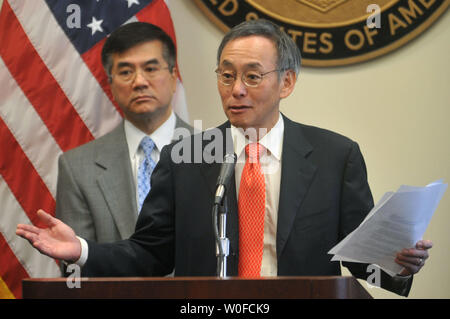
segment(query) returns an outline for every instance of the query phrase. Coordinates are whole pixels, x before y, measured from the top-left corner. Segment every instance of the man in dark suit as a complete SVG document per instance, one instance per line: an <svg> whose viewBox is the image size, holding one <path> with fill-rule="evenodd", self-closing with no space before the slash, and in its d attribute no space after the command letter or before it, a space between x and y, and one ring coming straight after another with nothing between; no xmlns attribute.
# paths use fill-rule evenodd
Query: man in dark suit
<svg viewBox="0 0 450 319"><path fill-rule="evenodd" d="M169 273L174 266L177 276L216 275L215 244L211 220L211 216L217 179L221 165L218 161L228 150L237 154L238 160L234 174L235 179L227 191L228 214L227 223L227 236L230 240L229 276L340 275L340 263L331 262L327 252L360 224L373 205L363 158L356 143L347 138L325 130L295 123L279 113L280 100L290 95L294 88L300 64L300 54L294 42L274 24L263 20L246 22L234 28L224 38L218 50L218 87L225 113L230 121L217 128L184 140L163 149L160 160L151 180L156 183L145 202L134 233L129 240L103 245L77 239L73 231L59 221L41 211L39 215L49 226L50 231L24 225L18 225L17 234L26 238L43 253L82 264L84 275L127 276L137 275L158 276ZM420 241L416 247L398 252L397 262L405 267L399 276L392 278L383 273L381 280L382 287L407 296L412 280L411 275L419 271L428 257L429 241ZM369 275L364 264L345 263L356 277L365 278ZM261 215L250 215L259 210Z"/></svg>

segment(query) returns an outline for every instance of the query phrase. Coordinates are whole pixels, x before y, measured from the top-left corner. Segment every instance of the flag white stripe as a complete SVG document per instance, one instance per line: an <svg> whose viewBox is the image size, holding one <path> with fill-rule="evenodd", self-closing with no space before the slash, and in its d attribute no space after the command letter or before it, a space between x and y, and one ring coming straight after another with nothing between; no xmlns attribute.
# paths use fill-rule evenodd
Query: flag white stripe
<svg viewBox="0 0 450 319"><path fill-rule="evenodd" d="M51 73L59 84L87 127L95 138L99 137L110 131L119 124L122 118L80 56L61 28L44 1L8 0L11 6L31 42Z"/></svg>
<svg viewBox="0 0 450 319"><path fill-rule="evenodd" d="M172 103L174 110L175 113L183 120L188 123L189 123L189 118L185 93L184 87L180 79L178 79L177 84L176 91L173 97ZM164 1L170 12L170 1L168 0L164 0ZM178 70L180 73L181 74L181 70Z"/></svg>
<svg viewBox="0 0 450 319"><path fill-rule="evenodd" d="M55 199L56 193L57 169L57 160L62 151L47 128L14 79L5 65L3 60L0 57L0 81L2 85L0 92L0 115L3 120L44 182Z"/></svg>
<svg viewBox="0 0 450 319"><path fill-rule="evenodd" d="M172 99L172 103L174 110L175 113L183 120L187 123L189 123L189 118L187 109L186 98L184 89L183 85L179 79L177 79L177 84L175 93Z"/></svg>
<svg viewBox="0 0 450 319"><path fill-rule="evenodd" d="M54 260L41 254L35 249L25 240L15 234L16 225L20 223L23 224L31 224L29 219L4 180L0 174L0 201L2 204L2 217L0 220L0 232L2 233L11 249L22 265L31 277L56 277L61 276L59 268Z"/></svg>

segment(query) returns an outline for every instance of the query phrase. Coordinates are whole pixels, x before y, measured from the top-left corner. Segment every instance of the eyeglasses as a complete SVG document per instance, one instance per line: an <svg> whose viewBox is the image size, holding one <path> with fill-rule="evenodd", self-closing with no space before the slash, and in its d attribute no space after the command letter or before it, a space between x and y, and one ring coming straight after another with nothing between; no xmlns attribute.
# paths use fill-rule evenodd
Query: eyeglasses
<svg viewBox="0 0 450 319"><path fill-rule="evenodd" d="M122 69L117 73L111 76L115 78L116 78L121 82L126 83L130 83L136 79L137 75L137 69L129 68L131 67L127 67ZM140 69L144 78L150 81L151 80L157 77L160 73L160 71L167 69L171 69L168 67L163 67L156 65L150 65L152 66L147 66L142 69Z"/></svg>
<svg viewBox="0 0 450 319"><path fill-rule="evenodd" d="M248 87L257 87L262 81L264 76L270 73L280 71L285 71L282 69L277 69L263 73L257 72L259 71L250 70L242 73L241 78L243 83ZM217 75L218 81L224 85L228 86L233 84L236 81L237 75L235 72L228 70L224 70L216 69L215 72Z"/></svg>

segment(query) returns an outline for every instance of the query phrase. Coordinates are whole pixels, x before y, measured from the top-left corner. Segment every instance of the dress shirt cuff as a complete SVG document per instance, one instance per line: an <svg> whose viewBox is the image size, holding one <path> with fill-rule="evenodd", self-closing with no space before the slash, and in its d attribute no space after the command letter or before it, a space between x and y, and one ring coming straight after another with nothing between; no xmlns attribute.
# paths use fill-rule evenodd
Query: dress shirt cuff
<svg viewBox="0 0 450 319"><path fill-rule="evenodd" d="M86 241L82 238L77 236L78 240L80 241L81 247L81 253L80 258L76 261L73 263L81 267L83 267L87 260L88 256L88 245Z"/></svg>

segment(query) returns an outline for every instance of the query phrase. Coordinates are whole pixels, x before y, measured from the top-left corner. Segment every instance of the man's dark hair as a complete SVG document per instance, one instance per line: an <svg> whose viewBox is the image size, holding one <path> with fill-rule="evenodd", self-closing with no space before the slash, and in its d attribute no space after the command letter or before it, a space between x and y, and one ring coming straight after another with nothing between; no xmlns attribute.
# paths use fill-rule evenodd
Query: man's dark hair
<svg viewBox="0 0 450 319"><path fill-rule="evenodd" d="M217 65L219 65L222 52L226 44L233 40L240 38L251 36L262 36L272 40L277 50L278 55L277 68L280 74L282 70L292 70L297 74L299 73L301 62L301 56L300 51L292 39L284 31L280 30L280 27L272 22L264 19L259 19L257 20L252 20L246 21L232 28L224 37L218 49L217 56Z"/></svg>
<svg viewBox="0 0 450 319"><path fill-rule="evenodd" d="M162 42L163 46L163 59L167 62L170 71L175 67L176 61L176 49L174 43L169 35L168 35L159 27L148 23L140 22L132 22L122 26L110 34L103 47L101 55L103 67L110 81L111 79L112 59L112 55L116 53L122 53L131 48L142 43L158 40Z"/></svg>

